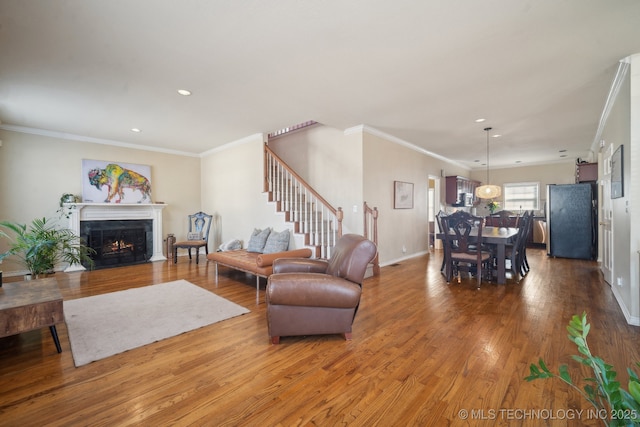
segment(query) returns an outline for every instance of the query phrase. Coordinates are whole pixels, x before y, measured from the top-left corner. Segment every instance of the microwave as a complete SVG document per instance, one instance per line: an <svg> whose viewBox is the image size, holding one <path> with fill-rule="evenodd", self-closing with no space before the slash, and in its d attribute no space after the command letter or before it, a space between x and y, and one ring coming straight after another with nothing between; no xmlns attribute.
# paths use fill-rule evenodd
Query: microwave
<svg viewBox="0 0 640 427"><path fill-rule="evenodd" d="M473 194L471 193L459 193L458 205L461 206L472 206L473 204Z"/></svg>

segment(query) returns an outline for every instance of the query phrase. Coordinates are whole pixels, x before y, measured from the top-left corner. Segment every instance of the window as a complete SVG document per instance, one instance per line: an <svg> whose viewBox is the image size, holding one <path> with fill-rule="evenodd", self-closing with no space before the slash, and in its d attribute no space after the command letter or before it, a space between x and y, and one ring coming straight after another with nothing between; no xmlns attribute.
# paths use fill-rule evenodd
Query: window
<svg viewBox="0 0 640 427"><path fill-rule="evenodd" d="M524 183L506 183L503 185L504 193L504 209L514 211L535 210L539 209L539 182L526 182Z"/></svg>

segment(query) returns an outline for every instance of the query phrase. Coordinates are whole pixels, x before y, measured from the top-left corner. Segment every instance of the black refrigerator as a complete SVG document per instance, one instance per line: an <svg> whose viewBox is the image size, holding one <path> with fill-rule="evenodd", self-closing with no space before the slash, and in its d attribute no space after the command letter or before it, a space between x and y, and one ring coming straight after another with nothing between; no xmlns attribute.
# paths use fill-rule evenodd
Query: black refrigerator
<svg viewBox="0 0 640 427"><path fill-rule="evenodd" d="M597 188L595 183L580 183L582 184L547 185L546 217L547 229L547 255L557 257L593 260L597 259L597 242L598 228L597 211L598 207L597 198Z"/></svg>

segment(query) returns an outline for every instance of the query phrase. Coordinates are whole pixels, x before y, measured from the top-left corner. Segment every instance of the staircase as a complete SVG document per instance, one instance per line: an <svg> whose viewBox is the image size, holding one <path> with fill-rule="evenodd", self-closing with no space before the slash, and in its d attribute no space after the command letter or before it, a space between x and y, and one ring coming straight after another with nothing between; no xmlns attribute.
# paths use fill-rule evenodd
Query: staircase
<svg viewBox="0 0 640 427"><path fill-rule="evenodd" d="M328 259L337 240L342 234L342 228L343 212L341 208L334 208L297 174L265 144L264 149L264 190L268 195L268 200L276 203L276 210L285 214L285 221L293 224L293 231L298 234L303 235L304 245L311 248L316 258Z"/></svg>

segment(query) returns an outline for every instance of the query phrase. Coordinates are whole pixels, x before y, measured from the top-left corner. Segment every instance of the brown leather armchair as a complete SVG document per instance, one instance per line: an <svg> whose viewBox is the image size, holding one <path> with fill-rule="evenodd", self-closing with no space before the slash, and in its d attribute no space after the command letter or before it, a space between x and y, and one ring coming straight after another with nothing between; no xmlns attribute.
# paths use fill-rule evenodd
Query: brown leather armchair
<svg viewBox="0 0 640 427"><path fill-rule="evenodd" d="M319 335L326 334L344 334L346 340L351 340L352 325L360 300L362 283L368 265L376 255L377 249L375 244L361 236L353 234L345 234L337 242L329 260L301 258L280 258L273 262L273 273L268 279L266 291L268 331L272 344L278 344L281 336Z"/></svg>

